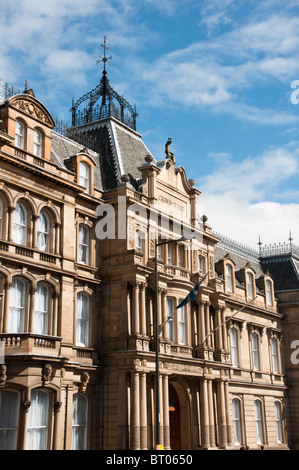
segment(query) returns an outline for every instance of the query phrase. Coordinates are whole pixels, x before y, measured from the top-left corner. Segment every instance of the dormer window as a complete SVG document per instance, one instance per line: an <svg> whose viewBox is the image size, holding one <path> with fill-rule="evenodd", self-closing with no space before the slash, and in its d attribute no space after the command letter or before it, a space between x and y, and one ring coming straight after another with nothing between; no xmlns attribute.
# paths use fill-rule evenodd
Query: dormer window
<svg viewBox="0 0 299 470"><path fill-rule="evenodd" d="M25 143L25 127L24 123L20 120L18 120L16 121L15 132L15 145L21 149L24 149Z"/></svg>
<svg viewBox="0 0 299 470"><path fill-rule="evenodd" d="M266 280L266 301L268 306L272 306L273 304L273 299L272 282L270 280Z"/></svg>
<svg viewBox="0 0 299 470"><path fill-rule="evenodd" d="M226 288L227 292L232 292L233 290L233 270L231 265L230 264L226 264L225 267L225 278Z"/></svg>
<svg viewBox="0 0 299 470"><path fill-rule="evenodd" d="M246 281L247 293L247 297L250 301L251 300L254 298L254 278L252 273L248 272L246 274Z"/></svg>
<svg viewBox="0 0 299 470"><path fill-rule="evenodd" d="M39 156L37 157L42 157L42 149L43 137L41 131L37 129L35 129L34 132L34 147L33 151L34 155Z"/></svg>
<svg viewBox="0 0 299 470"><path fill-rule="evenodd" d="M90 166L83 162L80 162L79 171L80 172L79 179L79 184L85 188L85 192L89 192L90 186Z"/></svg>

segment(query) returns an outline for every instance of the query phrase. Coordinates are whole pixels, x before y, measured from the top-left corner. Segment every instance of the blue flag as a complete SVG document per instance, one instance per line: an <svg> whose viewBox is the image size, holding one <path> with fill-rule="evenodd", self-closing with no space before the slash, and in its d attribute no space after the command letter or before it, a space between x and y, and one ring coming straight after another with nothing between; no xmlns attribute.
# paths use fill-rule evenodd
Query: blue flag
<svg viewBox="0 0 299 470"><path fill-rule="evenodd" d="M188 303L193 301L196 297L200 286L208 275L208 273L206 273L206 274L194 287L188 294L184 300L175 308L178 309L182 307Z"/></svg>

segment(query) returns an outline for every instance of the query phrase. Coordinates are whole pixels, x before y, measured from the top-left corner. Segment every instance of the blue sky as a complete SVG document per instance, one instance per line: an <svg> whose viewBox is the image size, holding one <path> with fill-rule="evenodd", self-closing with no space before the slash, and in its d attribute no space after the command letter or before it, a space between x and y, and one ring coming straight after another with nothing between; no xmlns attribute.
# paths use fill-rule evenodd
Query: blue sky
<svg viewBox="0 0 299 470"><path fill-rule="evenodd" d="M71 123L70 109L73 97L77 99L97 85L102 74L102 65L96 64L105 35L112 58L111 64L107 66L111 86L132 104L136 103L138 115L137 129L143 136L143 140L157 159L165 158L164 147L169 136L173 139L172 147L177 163L186 169L188 178L193 178L202 194L199 201L201 210L214 230L256 249L259 235L264 244L287 242L291 230L294 243L299 244L299 107L297 94L299 75L299 1L263 0L159 0L48 0L44 2L37 0L0 0L0 78L22 90L25 80L54 116Z"/></svg>

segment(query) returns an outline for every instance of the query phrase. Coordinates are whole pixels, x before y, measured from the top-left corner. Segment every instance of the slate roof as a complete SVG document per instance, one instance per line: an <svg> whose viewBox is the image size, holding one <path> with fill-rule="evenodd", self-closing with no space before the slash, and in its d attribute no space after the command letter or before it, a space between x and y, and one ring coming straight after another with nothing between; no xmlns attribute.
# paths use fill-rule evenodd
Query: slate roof
<svg viewBox="0 0 299 470"><path fill-rule="evenodd" d="M265 270L268 270L274 279L275 283L275 288L276 292L281 291L294 290L299 289L299 259L297 259L291 254L287 255L289 256L284 255L280 256L265 258L262 259L262 264Z"/></svg>

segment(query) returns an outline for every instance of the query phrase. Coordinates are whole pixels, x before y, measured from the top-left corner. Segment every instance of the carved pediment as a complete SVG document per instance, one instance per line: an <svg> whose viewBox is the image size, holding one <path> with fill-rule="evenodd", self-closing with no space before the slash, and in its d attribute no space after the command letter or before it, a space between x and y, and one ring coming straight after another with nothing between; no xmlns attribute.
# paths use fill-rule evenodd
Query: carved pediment
<svg viewBox="0 0 299 470"><path fill-rule="evenodd" d="M27 114L31 117L51 127L56 127L52 117L45 107L37 100L33 97L29 95L25 95L20 95L13 97L10 101L10 106L18 110L23 113Z"/></svg>

